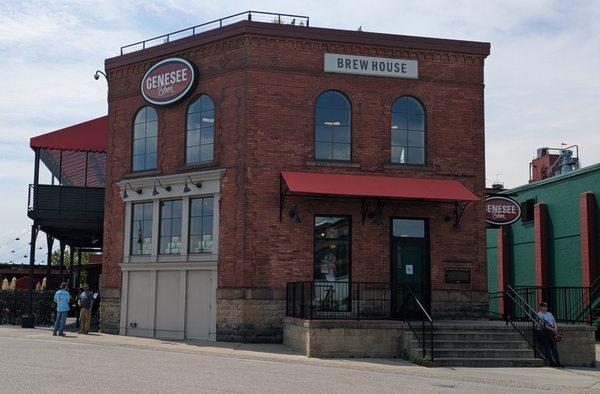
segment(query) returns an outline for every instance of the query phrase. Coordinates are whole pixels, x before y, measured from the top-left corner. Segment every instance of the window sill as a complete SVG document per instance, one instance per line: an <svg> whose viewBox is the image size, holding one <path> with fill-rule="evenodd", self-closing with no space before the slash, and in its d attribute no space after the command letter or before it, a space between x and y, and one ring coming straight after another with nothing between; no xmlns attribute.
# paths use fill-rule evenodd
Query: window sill
<svg viewBox="0 0 600 394"><path fill-rule="evenodd" d="M220 166L219 162L217 161L214 161L210 162L194 164L186 164L177 168L178 172L179 171L198 170L207 169L219 168Z"/></svg>
<svg viewBox="0 0 600 394"><path fill-rule="evenodd" d="M336 167L341 168L345 167L354 168L360 168L362 164L354 162L330 161L310 161L306 163L308 166L325 167Z"/></svg>
<svg viewBox="0 0 600 394"><path fill-rule="evenodd" d="M388 165L384 165L384 169L406 170L417 171L425 171L430 172L435 171L435 167L431 166L424 165L402 164L386 164Z"/></svg>
<svg viewBox="0 0 600 394"><path fill-rule="evenodd" d="M131 172L123 176L123 179L131 179L155 175L160 175L163 173L157 169L154 170L148 170Z"/></svg>

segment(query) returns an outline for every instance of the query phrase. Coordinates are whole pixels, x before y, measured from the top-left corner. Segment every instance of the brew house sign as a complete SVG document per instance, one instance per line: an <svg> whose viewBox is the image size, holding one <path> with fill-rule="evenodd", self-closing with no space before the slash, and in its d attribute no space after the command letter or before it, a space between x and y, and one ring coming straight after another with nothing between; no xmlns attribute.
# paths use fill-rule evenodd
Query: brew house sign
<svg viewBox="0 0 600 394"><path fill-rule="evenodd" d="M512 199L507 197L495 195L486 197L486 220L488 224L498 226L511 224L517 221L521 215L521 209L519 203Z"/></svg>
<svg viewBox="0 0 600 394"><path fill-rule="evenodd" d="M153 65L145 74L141 83L141 91L144 98L149 102L156 105L166 105L174 103L182 99L193 90L197 80L197 75L194 66L186 60L181 58L168 58Z"/></svg>

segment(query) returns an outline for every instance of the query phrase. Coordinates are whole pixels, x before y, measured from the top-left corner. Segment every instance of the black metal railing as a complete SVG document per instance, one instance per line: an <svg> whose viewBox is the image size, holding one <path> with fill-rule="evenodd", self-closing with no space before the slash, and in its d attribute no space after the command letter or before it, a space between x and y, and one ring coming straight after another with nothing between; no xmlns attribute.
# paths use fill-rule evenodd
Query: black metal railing
<svg viewBox="0 0 600 394"><path fill-rule="evenodd" d="M503 305L504 307L504 291L489 293L488 314L490 319L495 320L504 320Z"/></svg>
<svg viewBox="0 0 600 394"><path fill-rule="evenodd" d="M22 321L22 315L28 311L28 290L19 289L13 290L0 290L0 324L7 325L20 325ZM54 292L50 291L34 291L33 296L33 311L35 315L35 320L36 326L52 326L55 315L53 304L52 304Z"/></svg>
<svg viewBox="0 0 600 394"><path fill-rule="evenodd" d="M245 20L278 24L284 24L302 26L309 26L309 17L306 16L256 11L247 11L217 19L194 26L134 43L121 47L121 55L141 50L170 42L179 39L187 37Z"/></svg>
<svg viewBox="0 0 600 394"><path fill-rule="evenodd" d="M394 317L391 310L391 296L390 285L386 283L310 281L288 283L286 287L286 316L308 319L337 319L360 320L388 320L393 319L400 320L400 317Z"/></svg>
<svg viewBox="0 0 600 394"><path fill-rule="evenodd" d="M590 289L586 287L548 286L517 286L513 288L519 296L525 300L533 309L537 309L538 304L542 302L547 303L557 322L566 323L579 323L590 324Z"/></svg>
<svg viewBox="0 0 600 394"><path fill-rule="evenodd" d="M417 307L414 311L419 319L415 320L410 318L405 320L422 347L422 355L424 359L429 358L432 362L434 359L434 324L432 319L424 307L419 299L408 285L405 285L405 290L410 296L411 303L414 303Z"/></svg>
<svg viewBox="0 0 600 394"><path fill-rule="evenodd" d="M512 325L515 330L524 338L533 349L535 357L545 359L543 352L538 343L538 339L539 333L545 328L545 322L539 317L534 309L529 305L525 299L521 297L517 291L508 285L506 289L503 293L504 305L504 317L507 323Z"/></svg>
<svg viewBox="0 0 600 394"><path fill-rule="evenodd" d="M80 219L87 220L102 221L104 209L104 188L98 187L82 187L74 186L30 184L28 194L28 210L29 216L33 218L54 219Z"/></svg>

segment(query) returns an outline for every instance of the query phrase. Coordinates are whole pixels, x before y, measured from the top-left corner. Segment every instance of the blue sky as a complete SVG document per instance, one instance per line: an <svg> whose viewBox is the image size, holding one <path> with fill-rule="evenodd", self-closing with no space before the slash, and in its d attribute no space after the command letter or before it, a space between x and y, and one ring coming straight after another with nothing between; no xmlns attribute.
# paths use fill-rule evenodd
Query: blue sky
<svg viewBox="0 0 600 394"><path fill-rule="evenodd" d="M364 31L461 39L492 42L492 50L485 67L486 93L486 172L489 184L498 177L508 186L517 186L528 180L528 164L539 146L559 146L563 142L580 145L580 153L584 166L600 162L599 136L600 110L600 1L505 0L501 1L430 0L354 1L216 1L180 0L156 1L34 1L12 2L0 1L0 15L4 16L0 29L0 204L0 261L25 262L28 239L12 240L15 236L28 230L32 222L26 217L27 186L32 180L33 153L27 146L30 137L106 114L106 83L92 79L94 71L103 67L104 58L115 56L123 45L249 9L309 15L313 26L356 30L360 25ZM45 238L41 238L41 246L45 249Z"/></svg>

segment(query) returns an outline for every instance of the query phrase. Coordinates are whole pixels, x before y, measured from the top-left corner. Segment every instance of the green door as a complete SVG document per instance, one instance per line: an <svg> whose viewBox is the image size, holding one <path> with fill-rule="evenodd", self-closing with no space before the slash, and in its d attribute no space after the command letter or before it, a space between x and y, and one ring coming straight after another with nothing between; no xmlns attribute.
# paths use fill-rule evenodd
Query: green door
<svg viewBox="0 0 600 394"><path fill-rule="evenodd" d="M419 301L428 312L430 308L430 290L428 248L427 241L425 237L425 230L421 231L407 232L402 232L399 236L395 236L392 232L391 247L391 275L392 315L401 317L405 316L409 317L416 310L417 306L407 287L408 286ZM422 222L424 227L424 221L395 219L394 221L400 220L404 222Z"/></svg>

